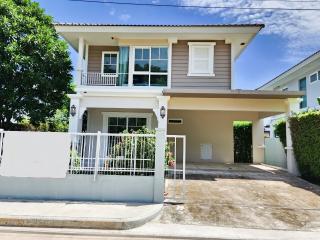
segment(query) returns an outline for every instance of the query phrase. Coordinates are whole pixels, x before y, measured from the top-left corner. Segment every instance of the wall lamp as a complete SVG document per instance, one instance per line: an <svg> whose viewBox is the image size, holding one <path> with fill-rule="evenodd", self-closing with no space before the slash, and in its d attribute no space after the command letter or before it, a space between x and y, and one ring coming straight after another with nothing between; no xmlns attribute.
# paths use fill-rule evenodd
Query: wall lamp
<svg viewBox="0 0 320 240"><path fill-rule="evenodd" d="M76 114L76 106L74 105L72 105L70 109L70 114L73 118Z"/></svg>
<svg viewBox="0 0 320 240"><path fill-rule="evenodd" d="M166 110L164 106L161 106L160 111L160 115L162 119L166 116Z"/></svg>

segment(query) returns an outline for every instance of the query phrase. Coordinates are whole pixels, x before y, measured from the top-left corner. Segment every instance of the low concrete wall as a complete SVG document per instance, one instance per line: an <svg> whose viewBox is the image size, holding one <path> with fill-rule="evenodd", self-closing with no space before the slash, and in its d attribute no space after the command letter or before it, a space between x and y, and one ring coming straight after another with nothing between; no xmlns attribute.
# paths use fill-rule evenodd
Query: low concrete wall
<svg viewBox="0 0 320 240"><path fill-rule="evenodd" d="M66 179L34 178L29 178L7 177L0 176L0 198L5 199L11 198L12 199L50 200L65 200L88 201L110 201L133 202L153 202L153 196L154 176L109 176L101 175L97 176L96 181L93 180L93 175L67 175Z"/></svg>

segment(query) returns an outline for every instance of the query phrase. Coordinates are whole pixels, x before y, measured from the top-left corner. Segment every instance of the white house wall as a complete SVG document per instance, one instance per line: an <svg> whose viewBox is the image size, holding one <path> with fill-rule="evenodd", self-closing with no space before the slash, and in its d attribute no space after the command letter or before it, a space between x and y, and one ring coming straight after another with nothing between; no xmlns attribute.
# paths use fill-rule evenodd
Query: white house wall
<svg viewBox="0 0 320 240"><path fill-rule="evenodd" d="M319 80L312 83L310 83L310 79L309 76L315 72L320 71L320 58L318 58L318 59L298 69L286 76L282 78L279 77L279 80L271 84L269 84L260 88L262 90L277 90L281 91L284 88L288 87L289 92L290 91L298 91L299 89L299 80L305 77L306 77L307 83L307 91L306 89L307 97L307 106L309 107L313 107L318 106L317 99L317 97L320 97L320 82Z"/></svg>
<svg viewBox="0 0 320 240"><path fill-rule="evenodd" d="M226 112L222 111L176 110L169 110L168 118L183 118L183 124L168 124L168 134L186 135L187 151L187 163L194 162L200 162L204 163L208 162L227 163L234 163L233 144L233 121L242 120L253 121L258 119L258 113L250 112ZM200 160L200 144L212 144L213 148L213 156L212 160ZM177 152L182 152L178 150Z"/></svg>
<svg viewBox="0 0 320 240"><path fill-rule="evenodd" d="M98 97L83 97L81 100L81 107L92 108L123 108L144 109L151 109L155 108L156 105L157 107L157 99L154 97L125 97L121 96L117 97L108 97L106 96L102 97L96 96Z"/></svg>

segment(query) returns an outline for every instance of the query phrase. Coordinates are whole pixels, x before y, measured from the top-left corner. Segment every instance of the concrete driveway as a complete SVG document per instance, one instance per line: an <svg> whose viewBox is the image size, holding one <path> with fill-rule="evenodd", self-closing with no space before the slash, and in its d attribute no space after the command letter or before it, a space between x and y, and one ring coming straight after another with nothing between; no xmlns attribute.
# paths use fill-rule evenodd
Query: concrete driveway
<svg viewBox="0 0 320 240"><path fill-rule="evenodd" d="M261 165L240 167L235 168L232 164L230 167L223 166L211 170L199 169L189 169L187 177L190 179L186 181L186 201L182 204L177 204L167 203L164 208L162 215L154 221L162 223L197 224L231 227L248 228L292 230L320 231L320 187L307 182L299 178L290 175L283 171Z"/></svg>

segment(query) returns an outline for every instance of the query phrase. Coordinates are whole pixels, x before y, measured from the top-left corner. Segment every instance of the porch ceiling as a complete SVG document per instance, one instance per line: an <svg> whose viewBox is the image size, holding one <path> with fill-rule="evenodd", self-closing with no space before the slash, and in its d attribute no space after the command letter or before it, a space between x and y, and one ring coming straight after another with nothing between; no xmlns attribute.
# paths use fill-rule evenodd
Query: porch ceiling
<svg viewBox="0 0 320 240"><path fill-rule="evenodd" d="M163 89L163 95L171 97L169 103L168 109L183 110L202 110L248 112L254 112L258 113L260 119L270 116L288 112L288 108L291 101L299 102L299 97L303 95L303 92L286 92L268 91L246 90L209 90L201 89L197 90L191 89Z"/></svg>
<svg viewBox="0 0 320 240"><path fill-rule="evenodd" d="M177 97L181 97L188 98L186 97L195 98L234 98L255 99L282 99L295 98L299 98L306 93L303 91L278 91L256 90L221 90L199 89L164 89L162 94L166 96Z"/></svg>

